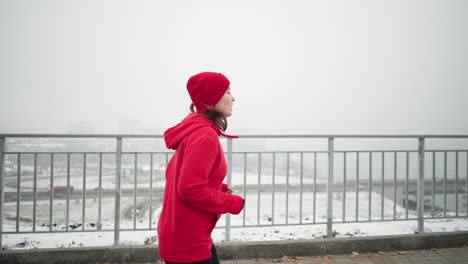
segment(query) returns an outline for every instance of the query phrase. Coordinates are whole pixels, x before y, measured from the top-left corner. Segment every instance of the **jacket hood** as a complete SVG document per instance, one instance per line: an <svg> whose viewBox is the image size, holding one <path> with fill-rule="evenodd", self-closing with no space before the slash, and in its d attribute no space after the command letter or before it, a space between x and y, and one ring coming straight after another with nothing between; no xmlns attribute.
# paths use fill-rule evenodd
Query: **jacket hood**
<svg viewBox="0 0 468 264"><path fill-rule="evenodd" d="M201 114L195 113L190 113L187 117L183 119L180 123L168 129L164 133L164 137L167 148L175 150L177 149L180 143L186 136L190 134L194 131L202 127L212 127L215 131L219 130L213 123L213 122L205 117Z"/></svg>
<svg viewBox="0 0 468 264"><path fill-rule="evenodd" d="M175 150L177 149L180 143L186 136L190 134L194 131L202 127L212 127L219 136L223 136L229 138L238 138L237 136L233 136L222 133L220 129L210 120L201 114L195 113L190 113L186 118L182 120L182 122L168 129L164 133L164 137L167 148Z"/></svg>

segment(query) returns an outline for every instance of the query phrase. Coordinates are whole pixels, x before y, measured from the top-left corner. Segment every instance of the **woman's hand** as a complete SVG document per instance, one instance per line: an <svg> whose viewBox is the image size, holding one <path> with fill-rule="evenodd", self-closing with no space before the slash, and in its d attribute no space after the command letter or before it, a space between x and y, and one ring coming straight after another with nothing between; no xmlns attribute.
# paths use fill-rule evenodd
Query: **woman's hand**
<svg viewBox="0 0 468 264"><path fill-rule="evenodd" d="M234 193L234 190L230 187L228 186L223 192L230 194Z"/></svg>

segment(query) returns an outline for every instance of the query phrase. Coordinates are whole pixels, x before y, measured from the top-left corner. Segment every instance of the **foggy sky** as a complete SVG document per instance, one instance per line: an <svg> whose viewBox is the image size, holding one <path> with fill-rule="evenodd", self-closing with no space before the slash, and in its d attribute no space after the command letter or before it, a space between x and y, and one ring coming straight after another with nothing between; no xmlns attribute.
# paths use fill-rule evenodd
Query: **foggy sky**
<svg viewBox="0 0 468 264"><path fill-rule="evenodd" d="M1 0L0 5L0 133L111 133L162 134L166 128L179 122L189 111L190 99L184 86L191 75L204 71L223 72L231 81L231 90L236 99L233 115L229 120L229 134L468 134L468 106L468 1L389 0L347 1L274 1L270 0L254 1L89 1Z"/></svg>

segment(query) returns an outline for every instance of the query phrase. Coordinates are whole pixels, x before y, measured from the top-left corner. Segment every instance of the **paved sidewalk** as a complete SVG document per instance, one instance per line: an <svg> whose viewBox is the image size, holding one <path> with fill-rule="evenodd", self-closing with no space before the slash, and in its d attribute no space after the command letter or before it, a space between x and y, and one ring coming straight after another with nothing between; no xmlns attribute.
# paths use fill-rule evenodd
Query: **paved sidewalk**
<svg viewBox="0 0 468 264"><path fill-rule="evenodd" d="M418 250L372 253L364 253L345 255L300 256L291 256L280 258L264 258L241 260L229 260L221 261L221 264L314 264L318 263L333 264L343 264L347 263L358 264L370 264L377 263L381 264L392 263L415 263L419 264L432 263L438 263L442 264L449 263L457 263L464 264L468 263L468 247L438 249Z"/></svg>
<svg viewBox="0 0 468 264"><path fill-rule="evenodd" d="M461 231L457 232L431 233L367 237L319 239L309 240L261 241L253 242L226 242L217 244L217 251L221 259L226 259L221 264L302 264L325 263L462 263L468 264L468 231ZM26 264L105 263L158 263L157 245L127 245L129 246L50 249L12 250L0 250L0 264Z"/></svg>

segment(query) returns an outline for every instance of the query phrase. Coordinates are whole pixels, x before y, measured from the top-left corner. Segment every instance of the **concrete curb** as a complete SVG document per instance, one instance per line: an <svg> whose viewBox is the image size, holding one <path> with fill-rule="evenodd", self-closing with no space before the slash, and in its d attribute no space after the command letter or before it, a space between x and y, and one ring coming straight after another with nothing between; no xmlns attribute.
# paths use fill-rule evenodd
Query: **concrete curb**
<svg viewBox="0 0 468 264"><path fill-rule="evenodd" d="M365 237L303 240L244 242L237 242L221 243L216 245L220 258L225 260L232 259L251 259L261 257L277 258L285 255L294 256L307 256L331 254L349 254L353 251L366 252L407 250L456 247L468 244L468 231L461 232L427 233L419 234ZM25 264L34 263L90 263L103 262L118 263L141 262L153 262L159 259L157 252L157 246L151 246L92 247L84 248L54 249L18 250L8 250L0 251L0 263L4 264L11 263L21 263Z"/></svg>

